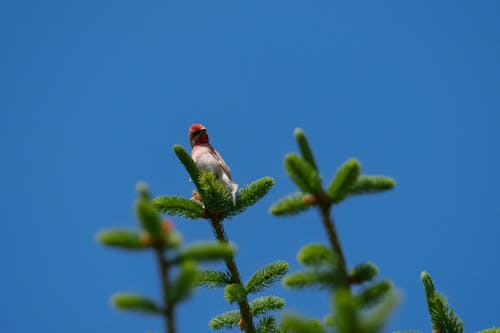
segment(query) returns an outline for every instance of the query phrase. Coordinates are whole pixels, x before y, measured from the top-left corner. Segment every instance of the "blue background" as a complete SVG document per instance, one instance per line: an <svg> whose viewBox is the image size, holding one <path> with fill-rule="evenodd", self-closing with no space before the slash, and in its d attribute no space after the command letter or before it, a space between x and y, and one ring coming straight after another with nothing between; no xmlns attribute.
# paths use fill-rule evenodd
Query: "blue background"
<svg viewBox="0 0 500 333"><path fill-rule="evenodd" d="M294 255L304 243L327 241L315 211L292 218L274 218L266 212L271 204L295 189L283 171L283 155L297 150L292 133L297 126L306 130L327 185L338 166L351 156L359 158L366 173L392 175L397 181L397 189L386 194L353 199L335 209L334 214L349 265L371 260L405 295L386 330L409 329L431 330L419 276L423 269L430 271L439 290L444 292L470 332L500 324L499 206L500 78L500 6L498 1L250 1L17 1L0 2L1 221L0 332L161 332L161 319L120 313L110 307L108 297L117 290L136 291L156 298L159 294L157 273L151 253L127 253L102 247L93 240L97 231L114 226L137 227L132 205L136 180L146 180L154 195L171 194L190 196L193 185L171 149L175 143L188 147L187 130L193 121L206 124L213 143L230 165L234 179L242 185L269 174L277 181L271 193L246 213L226 223L229 236L239 246L237 261L245 278L262 264L280 259L289 261L292 271L299 269ZM215 314L231 308L224 301L221 290L201 290L179 309L179 332L208 332L207 321ZM330 300L324 292L290 292L278 285L269 291L287 298L287 309L322 318L330 310ZM186 242L213 238L207 222L173 219Z"/></svg>

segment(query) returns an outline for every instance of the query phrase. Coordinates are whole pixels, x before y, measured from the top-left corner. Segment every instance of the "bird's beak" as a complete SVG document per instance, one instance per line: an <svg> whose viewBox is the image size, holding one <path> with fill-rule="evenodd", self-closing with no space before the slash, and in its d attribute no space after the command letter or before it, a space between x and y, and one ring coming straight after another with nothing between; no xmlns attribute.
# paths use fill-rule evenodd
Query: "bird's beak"
<svg viewBox="0 0 500 333"><path fill-rule="evenodd" d="M200 128L202 129L195 131L197 132L192 133L191 136L193 138L198 136L202 134L206 134L206 128Z"/></svg>

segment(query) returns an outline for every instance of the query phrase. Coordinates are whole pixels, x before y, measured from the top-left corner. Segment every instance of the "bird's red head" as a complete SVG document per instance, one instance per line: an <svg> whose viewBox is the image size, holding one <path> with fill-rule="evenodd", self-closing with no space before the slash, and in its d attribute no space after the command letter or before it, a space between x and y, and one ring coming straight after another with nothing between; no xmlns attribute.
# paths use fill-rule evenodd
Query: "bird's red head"
<svg viewBox="0 0 500 333"><path fill-rule="evenodd" d="M194 124L190 126L189 131L189 137L190 143L192 147L196 145L203 144L208 144L209 142L209 138L207 132L206 134L206 129L203 125L199 124Z"/></svg>

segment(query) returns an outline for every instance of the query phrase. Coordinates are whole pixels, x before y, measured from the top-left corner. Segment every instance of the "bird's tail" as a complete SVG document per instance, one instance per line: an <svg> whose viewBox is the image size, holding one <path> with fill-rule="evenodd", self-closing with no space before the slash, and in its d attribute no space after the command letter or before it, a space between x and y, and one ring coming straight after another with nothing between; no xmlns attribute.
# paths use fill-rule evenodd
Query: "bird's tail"
<svg viewBox="0 0 500 333"><path fill-rule="evenodd" d="M236 196L238 188L238 184L233 182L231 182L230 187L232 197L232 201L234 206L236 205Z"/></svg>

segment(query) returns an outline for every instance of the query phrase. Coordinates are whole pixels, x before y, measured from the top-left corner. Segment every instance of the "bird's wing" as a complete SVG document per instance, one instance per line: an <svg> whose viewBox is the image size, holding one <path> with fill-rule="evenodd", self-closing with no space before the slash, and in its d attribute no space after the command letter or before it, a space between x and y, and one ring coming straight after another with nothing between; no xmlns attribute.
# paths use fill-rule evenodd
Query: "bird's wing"
<svg viewBox="0 0 500 333"><path fill-rule="evenodd" d="M210 151L219 162L219 164L227 175L230 181L231 180L232 180L231 174L229 168L225 162L220 154L210 145Z"/></svg>

